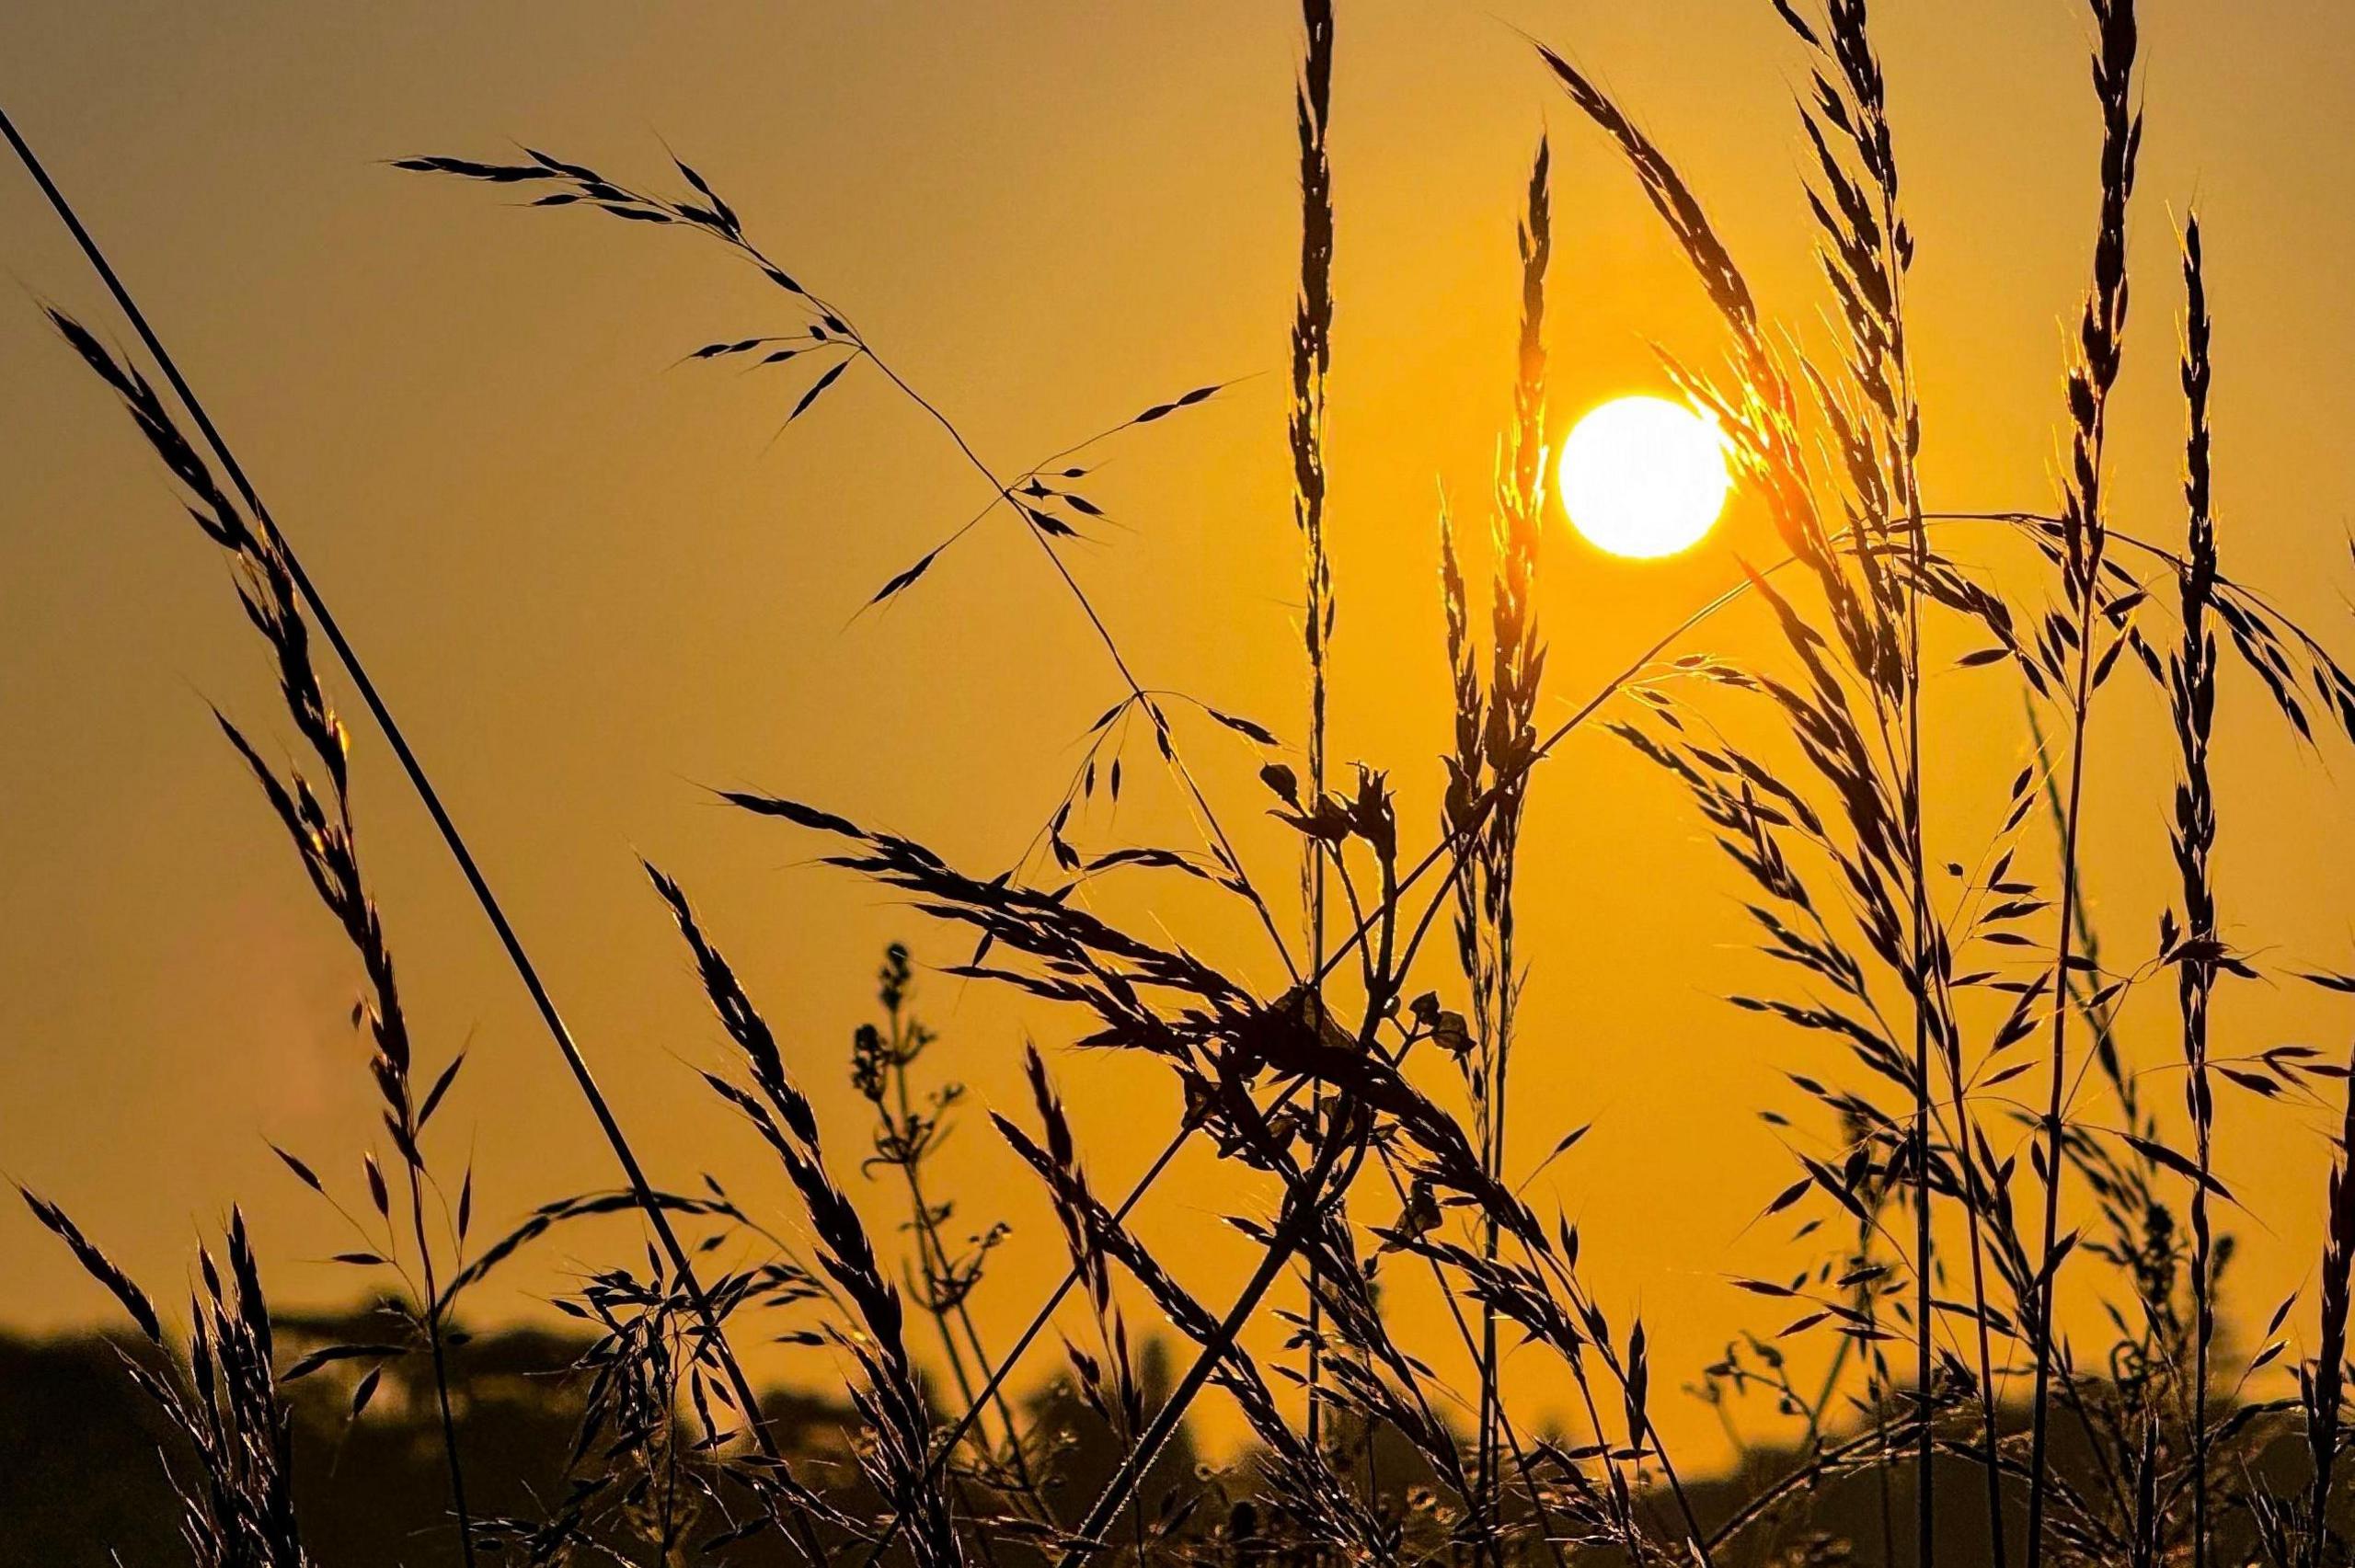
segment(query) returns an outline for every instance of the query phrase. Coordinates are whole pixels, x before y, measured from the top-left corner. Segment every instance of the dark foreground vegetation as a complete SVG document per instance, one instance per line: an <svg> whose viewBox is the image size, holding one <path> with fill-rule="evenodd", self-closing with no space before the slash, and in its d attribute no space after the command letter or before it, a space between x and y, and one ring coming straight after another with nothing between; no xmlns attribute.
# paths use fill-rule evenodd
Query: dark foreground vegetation
<svg viewBox="0 0 2355 1568"><path fill-rule="evenodd" d="M1336 17L1309 0L1297 102L1304 198L1289 437L1306 691L1299 732L1280 729L1149 682L1061 553L1101 509L1088 498L1099 447L1216 395L1200 386L1025 467L993 464L856 325L856 281L821 292L752 237L756 227L682 162L654 189L535 152L402 165L702 245L751 267L798 326L711 344L695 357L767 365L797 417L845 376L879 376L937 421L992 491L970 525L1022 530L1097 635L1114 698L1035 849L1014 866L954 866L917 841L865 826L856 803L727 798L835 865L901 895L972 949L949 973L1020 990L1071 1021L1067 1039L1143 1055L1183 1087L1167 1149L1200 1139L1232 1161L1258 1263L1233 1300L1206 1301L1124 1224L1168 1157L1123 1196L1092 1187L1046 1060L1028 1057L1030 1104L988 1119L1060 1219L1070 1275L1015 1344L990 1342L967 1311L994 1236L948 1225L926 1162L957 1099L926 1072L903 953L850 1065L871 1124L821 1127L789 1060L684 888L650 865L649 913L673 923L735 1052L713 1108L744 1124L798 1196L798 1212L740 1208L718 1185L667 1191L641 1167L518 936L295 553L126 291L112 282L138 349L59 316L60 332L119 395L212 541L282 679L281 742L223 723L328 916L349 939L381 1115L362 1151L289 1173L350 1215L381 1306L350 1324L273 1322L241 1220L201 1262L186 1324L169 1325L70 1217L32 1196L35 1212L122 1306L133 1353L108 1371L87 1345L12 1353L29 1424L8 1533L52 1532L34 1561L2208 1564L2342 1562L2340 1463L2355 1182L2341 1130L2310 1286L2279 1306L2234 1302L2229 1173L2211 1160L2220 1116L2355 1119L2344 1067L2315 1049L2236 1039L2234 987L2254 979L2355 991L2355 979L2288 967L2223 934L2262 929L2262 889L2218 889L2209 746L2220 701L2277 714L2285 735L2318 749L2355 736L2355 679L2229 569L2231 530L2211 513L2211 334L2201 229L2142 267L2180 326L2135 338L2177 360L2183 392L2180 514L2164 533L2115 527L2105 500L2110 395L2129 343L2129 234L2142 130L2131 0L2091 0L2093 125L2085 226L2093 241L2067 363L2055 367L2056 496L1998 507L1935 505L1924 494L1904 301L1912 257L1893 140L1862 0L1777 6L1801 71L1808 212L1830 287L1828 349L1775 326L1670 157L1568 57L1537 46L1532 66L1634 171L1716 307L1725 354L1667 372L1719 427L1785 554L1592 692L1545 689L1534 590L1547 512L1545 321L1565 230L1542 143L1519 221L1518 339L1499 346L1501 455L1487 529L1437 520L1453 713L1433 716L1445 807L1434 832L1400 822L1387 773L1328 749L1330 653L1341 622L1327 526L1324 386L1335 349L1327 139ZM1792 1080L1795 1167L1761 1209L1791 1232L1791 1270L1745 1283L1789 1325L1702 1372L1653 1368L1642 1321L1597 1298L1575 1228L1522 1196L1530 1173L1508 1162L1520 985L1521 824L1542 763L1574 731L1606 728L1660 765L1745 878L1761 945L1788 987L1733 999L1844 1067ZM494 1229L446 1135L462 1060L411 1040L393 939L369 894L352 756L331 688L351 688L431 807L616 1159L612 1189L557 1199ZM2172 909L2156 934L2095 932L2085 921L2086 784L2113 704L2164 706ZM519 1252L589 1215L637 1214L648 1242L591 1274L563 1300L577 1340L471 1337L468 1292ZM1924 677L1952 671L2027 704L2018 777L1977 815L1938 799L1942 738L1924 714ZM1655 1422L1660 1390L1694 1381L1780 1412L1789 1445L1711 1480L1681 1466ZM763 1409L730 1343L783 1334L848 1371L844 1405ZM1230 914L1218 933L1120 923L1091 901L1089 885L1187 878ZM1107 806L1124 787L1168 797L1199 837L1177 845L1114 840ZM1575 1393L1569 1425L1544 1429L1502 1375L1503 1354L1549 1358ZM1402 1344L1384 1291L1403 1275L1436 1280L1453 1311L1441 1343ZM1186 1433L1199 1401L1230 1402L1251 1436L1234 1466L1204 1472ZM1701 625L1737 602L1769 630L1769 650L1739 659L1697 650ZM1272 807L1297 854L1254 866L1223 821ZM892 1176L898 1213L870 1228L840 1173L864 1162ZM1061 1354L1066 1393L1018 1403L1001 1379L1022 1360ZM961 529L882 583L886 601L953 566ZM1263 1359L1236 1343L1245 1323L1281 1312L1293 1333ZM1833 1376L1795 1387L1784 1346L1809 1343ZM1205 956L1250 937L1258 982ZM1208 759L1252 748L1256 782ZM2018 556L2002 571L1969 555L1979 541Z"/></svg>
<svg viewBox="0 0 2355 1568"><path fill-rule="evenodd" d="M9 1521L0 1562L71 1568L179 1561L178 1504L167 1469L191 1459L125 1378L117 1347L94 1336L0 1343L0 1518ZM349 1418L350 1381L306 1386L293 1401L295 1505L316 1560L342 1568L387 1568L432 1560L448 1529L448 1487L428 1371L409 1365L362 1422ZM477 1339L460 1361L467 1396L456 1424L474 1494L487 1510L521 1516L563 1494L591 1377L578 1368L592 1342L583 1337L514 1330ZM1171 1562L1272 1564L1302 1558L1259 1520L1280 1518L1280 1504L1264 1495L1257 1457L1247 1451L1210 1467L1181 1431L1143 1486L1143 1498ZM1894 1539L1912 1505L1913 1480L1900 1466L1812 1487L1807 1507L1783 1509L1739 1562L1909 1562L1911 1542ZM1109 1479L1120 1450L1116 1432L1065 1383L1024 1402L1022 1423L1042 1437L1041 1494L1070 1505L1092 1495ZM849 1481L852 1470L839 1438L856 1418L846 1406L771 1393L763 1404L785 1450L807 1469ZM1719 1528L1754 1497L1807 1471L1805 1448L1753 1453L1736 1474L1697 1482L1693 1494L1702 1518ZM1374 1459L1399 1507L1433 1506L1441 1483L1406 1441L1384 1432ZM280 1334L291 1352L358 1340L374 1331L367 1314L287 1321ZM1985 1519L1957 1509L1943 1518L1938 1555L1956 1563L1987 1562ZM2300 1445L2285 1437L2261 1457L2260 1471L2278 1489L2293 1489L2305 1459ZM752 1540L729 1557L748 1566L797 1561L782 1541ZM2078 1484L2097 1483L2082 1441L2063 1440L2056 1462ZM994 1552L999 1563L1038 1563L1047 1553L1039 1540L1005 1539ZM1166 1390L1166 1356L1157 1342L1143 1356L1151 1398ZM595 1536L623 1561L646 1561L626 1527ZM1941 1482L1968 1485L1970 1467L1952 1459L1940 1464ZM844 1505L874 1508L874 1494L845 1485ZM2011 1409L2006 1425L2021 1428L2025 1413Z"/></svg>

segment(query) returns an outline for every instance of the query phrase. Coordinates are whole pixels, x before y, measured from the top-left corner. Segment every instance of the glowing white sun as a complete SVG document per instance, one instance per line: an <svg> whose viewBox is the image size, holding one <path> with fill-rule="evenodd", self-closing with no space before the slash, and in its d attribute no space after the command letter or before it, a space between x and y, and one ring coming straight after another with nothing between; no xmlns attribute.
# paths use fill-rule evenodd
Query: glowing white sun
<svg viewBox="0 0 2355 1568"><path fill-rule="evenodd" d="M1730 486L1723 438L1713 421L1686 405L1649 395L1627 395L1605 402L1580 418L1564 443L1558 464L1559 492L1570 521L1585 538L1603 550L1623 556L1648 558L1671 555L1701 541L1717 519Z"/></svg>

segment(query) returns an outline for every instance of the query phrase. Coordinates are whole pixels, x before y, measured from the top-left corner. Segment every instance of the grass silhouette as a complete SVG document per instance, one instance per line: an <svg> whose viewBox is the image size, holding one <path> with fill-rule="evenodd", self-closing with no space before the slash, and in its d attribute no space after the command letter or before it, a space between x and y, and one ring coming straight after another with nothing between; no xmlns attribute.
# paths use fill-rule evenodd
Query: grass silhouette
<svg viewBox="0 0 2355 1568"><path fill-rule="evenodd" d="M2355 978L2277 968L2224 942L2211 858L2220 837L2209 754L2225 651L2294 735L2316 747L2355 739L2355 677L2260 594L2223 572L2211 509L2212 322L2197 217L2182 228L2185 539L2179 548L2113 528L2106 507L2109 409L2127 340L2130 217L2141 124L2131 0L2089 0L2101 132L2090 275L2056 406L2070 433L2055 509L1933 509L1917 464L1924 419L1906 332L1913 257L1885 87L1863 0L1775 2L1806 65L1804 199L1829 291L1835 350L1813 355L1777 326L1668 153L1567 54L1533 40L1534 63L1631 169L1715 308L1726 349L1715 365L1665 362L1722 432L1738 483L1764 508L1784 554L1697 609L1546 729L1546 646L1534 595L1547 503L1546 307L1558 235L1542 140L1517 218L1519 327L1507 363L1482 643L1479 587L1443 511L1437 549L1453 705L1429 846L1409 848L1388 773L1335 764L1327 734L1346 520L1328 509L1326 380L1346 339L1328 134L1337 37L1331 0L1306 0L1296 102L1303 207L1287 442L1304 555L1302 738L1147 681L1065 562L1104 509L1088 496L1098 446L1181 414L1221 390L1201 386L1021 468L990 461L825 293L756 243L745 219L684 162L664 196L541 152L499 163L419 155L407 168L684 233L752 267L801 315L799 329L722 341L688 357L784 366L791 423L854 373L922 410L989 486L993 499L867 601L917 594L966 534L1010 523L1087 624L1123 691L1047 818L1035 853L1010 869L962 867L856 806L726 794L974 944L947 973L1049 1003L1080 1045L1143 1054L1182 1090L1183 1118L1142 1180L1115 1204L1093 1187L1045 1059L1026 1054L1035 1126L992 1117L1010 1170L1043 1185L1071 1267L1009 1345L993 1345L968 1311L998 1231L956 1251L926 1159L958 1116L955 1089L914 1073L931 1040L896 948L852 1078L875 1113L868 1128L828 1127L684 889L648 868L737 1055L718 1107L748 1124L789 1183L798 1212L775 1230L714 1184L694 1194L654 1185L378 690L155 330L10 125L8 138L99 269L170 396L138 361L62 315L55 324L113 391L229 557L301 743L299 766L224 721L362 974L360 1013L395 1173L360 1150L360 1198L281 1155L358 1233L345 1261L384 1283L377 1328L280 1362L252 1242L233 1220L226 1282L208 1256L187 1343L62 1209L29 1204L131 1316L144 1346L130 1373L176 1432L183 1536L205 1564L309 1562L291 1475L296 1399L333 1384L348 1424L389 1385L430 1392L447 1487L434 1551L531 1562L1828 1563L1866 1551L1921 1563L2334 1562L2349 1278L2355 1273L2355 1115L2346 1067L2302 1046L2211 1055L2211 1015L2226 982L2267 978L2355 992ZM1681 1468L1653 1414L1659 1382L1640 1315L1614 1315L1586 1274L1579 1230L1524 1198L1507 1155L1520 996L1522 825L1541 766L1575 732L1606 728L1687 797L1743 881L1760 947L1788 984L1731 1002L1846 1054L1840 1078L1793 1075L1822 1138L1762 1213L1795 1227L1806 1265L1741 1284L1790 1324L1702 1374L1712 1398L1763 1391L1806 1432L1792 1449L1731 1479ZM352 802L350 750L315 629L420 793L616 1156L621 1185L553 1199L481 1246L468 1178L435 1162L431 1127L462 1058L419 1079ZM635 1210L661 1243L602 1266L561 1301L585 1337L561 1490L488 1511L470 1507L465 1291L576 1219ZM2239 1368L2218 1367L2229 1188L2213 1167L2220 1084L2252 1116L2321 1104L2345 1127L2311 1301L2314 1349L2292 1396L2246 1398L2299 1302L2286 1301ZM2087 780L2113 681L2142 681L2167 705L2177 909L2121 967L2086 920ZM1980 841L1938 841L1925 799L1944 747L1922 703L1932 647L1967 633L1960 666L2027 703L2038 752ZM1128 1216L1182 1147L1200 1140L1276 1196L1270 1219L1232 1221L1258 1249L1229 1302L1205 1300ZM1275 995L1202 958L1187 933L1133 929L1092 906L1099 878L1189 878L1265 937L1287 980ZM745 1333L832 1345L856 1370L821 1429L779 1434L733 1351ZM2123 998L2173 979L2187 1153L2123 1062L2114 1024ZM1187 844L1091 842L1085 807L1136 787L1136 764L1192 822ZM1172 1476L1206 1394L1232 1402L1254 1442L1246 1482ZM1507 1335L1556 1360L1577 1395L1568 1431L1538 1430L1504 1363ZM1071 1412L1011 1397L1006 1380L1052 1331L1098 1463L1079 1466ZM1297 909L1272 896L1223 825L1269 809L1292 836ZM1188 762L1198 737L1237 737L1258 752L1263 795L1216 799ZM1402 1342L1384 1300L1392 1270L1438 1283L1452 1342ZM1766 655L1740 660L1691 647L1692 635L1736 602L1763 607L1775 629ZM892 1173L905 1199L903 1249L862 1216L843 1161ZM1969 552L1989 537L2025 542L2039 568L1999 588ZM1184 1345L1156 1367L1123 1303L1123 1276ZM2115 1307L2100 1344L2064 1333L2064 1298ZM767 1261L698 1275L695 1253L731 1233ZM1795 1384L1786 1342L1829 1342L1818 1388ZM928 1318L954 1389L950 1406L912 1346ZM1238 1343L1273 1313L1289 1330L1280 1356Z"/></svg>

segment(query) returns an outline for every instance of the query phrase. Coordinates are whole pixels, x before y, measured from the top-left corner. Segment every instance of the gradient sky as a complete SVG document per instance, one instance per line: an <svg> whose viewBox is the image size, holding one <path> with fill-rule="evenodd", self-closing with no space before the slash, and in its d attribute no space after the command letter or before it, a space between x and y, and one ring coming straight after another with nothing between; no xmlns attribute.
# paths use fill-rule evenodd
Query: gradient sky
<svg viewBox="0 0 2355 1568"><path fill-rule="evenodd" d="M799 380L669 366L695 345L794 325L746 269L677 235L400 174L381 160L420 151L499 157L519 141L663 187L666 141L721 188L765 247L855 316L993 462L1013 469L1146 405L1210 381L1248 378L1208 406L1109 447L1095 497L1126 524L1072 554L1146 684L1178 688L1297 735L1299 591L1282 434L1297 204L1289 86L1297 23L1286 6L192 6L28 2L0 11L0 90L185 364L366 656L506 898L660 1179L711 1169L762 1203L786 1202L750 1139L709 1105L688 1067L724 1059L693 978L634 857L662 863L696 895L814 1092L846 1170L865 1136L843 1067L885 940L936 963L960 940L833 871L810 839L714 805L706 786L755 784L848 811L994 871L1028 843L1119 686L1031 545L1001 517L887 613L851 619L867 596L977 506L979 481L875 377L856 372L779 441ZM63 1203L143 1279L168 1285L196 1234L243 1202L290 1302L335 1299L333 1217L275 1165L275 1138L348 1184L374 1116L360 1045L344 1025L357 975L205 707L282 732L270 678L217 560L119 412L39 317L52 300L114 331L95 285L23 177L0 170L0 1172ZM1823 300L1811 273L1790 97L1796 53L1763 0L1345 1L1332 139L1339 219L1332 453L1337 756L1389 766L1419 851L1447 742L1434 497L1478 525L1507 407L1513 312L1512 220L1541 129L1555 134L1556 264L1550 341L1556 430L1601 397L1659 387L1654 338L1694 357L1715 349L1694 285L1629 177L1540 72L1517 26L1596 72L1682 161L1774 314L1811 332ZM1683 1381L1736 1327L1780 1324L1725 1283L1786 1267L1779 1223L1747 1229L1791 1166L1756 1111L1792 1106L1783 1070L1844 1071L1822 1043L1766 1030L1716 999L1758 980L1728 869L1682 802L1613 740L1571 745L1539 784L1524 849L1525 949L1535 956L1514 1092L1523 1167L1591 1119L1586 1144L1532 1190L1585 1229L1586 1253L1613 1313L1641 1308L1661 1382ZM2118 526L2179 535L2173 217L2196 198L2217 315L2218 507L2227 570L2346 646L2355 19L2324 0L2144 5L2148 117L2125 383L2114 417ZM2084 279L2095 212L2085 23L2064 0L1888 1L1878 33L1918 241L1913 327L1927 413L1927 486L1937 507L2047 506L2051 497L2065 320ZM610 1177L605 1150L378 738L349 702L360 813L422 1051L472 1061L438 1130L454 1164L470 1141L482 1228ZM963 1230L1010 1219L1016 1235L975 1306L1002 1342L1062 1253L1036 1190L980 1108L1019 1112L1018 1042L1042 1045L1073 1100L1089 1166L1108 1192L1128 1182L1174 1117L1157 1069L1065 1049L1074 1019L935 978L921 996L967 1124L944 1154ZM2217 743L2228 935L2270 956L2346 966L2344 750L2302 753L2230 677ZM1741 509L1693 554L1664 564L1602 558L1558 527L1546 541L1550 714L1580 700L1660 628L1775 551ZM2113 952L2146 953L2169 876L2159 705L2146 692L2098 718L2115 759L2093 782L2095 920ZM2225 1100L2220 1168L2262 1222L2239 1215L2244 1312L2260 1313L2307 1275L2327 1147L2319 1116ZM1966 861L2027 749L2016 696L2000 676L1942 676L1933 687L1932 826ZM1137 1228L1222 1301L1248 1246L1214 1218L1268 1196L1201 1157L1180 1162ZM22 1212L0 1207L7 1322L60 1329L107 1305ZM2301 1039L2337 1050L2349 1020L2294 989L2229 987L2218 1053ZM1286 884L1286 837L1257 821L1256 757L1207 733L1190 742L1268 883ZM1186 895L1106 898L1272 985L1253 933ZM582 1232L488 1289L478 1312L530 1311L582 1259L633 1249L627 1231ZM1102 842L1170 841L1172 807L1144 757ZM2138 993L2130 1046L2175 1104L2170 987ZM1715 1417L1682 1399L1657 1402L1671 1441L1722 1452ZM1739 653L1769 647L1754 612L1710 627L1698 645ZM774 1353L766 1370L830 1376L829 1352ZM1444 1319L1402 1286L1400 1309L1427 1345Z"/></svg>

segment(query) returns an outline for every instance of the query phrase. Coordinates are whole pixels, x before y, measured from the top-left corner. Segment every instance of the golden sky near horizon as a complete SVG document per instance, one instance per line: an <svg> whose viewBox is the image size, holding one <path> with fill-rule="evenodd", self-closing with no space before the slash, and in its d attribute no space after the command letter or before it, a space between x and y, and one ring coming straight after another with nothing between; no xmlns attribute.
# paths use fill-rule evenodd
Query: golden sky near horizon
<svg viewBox="0 0 2355 1568"><path fill-rule="evenodd" d="M635 857L676 874L783 1034L848 1169L865 1135L844 1073L887 940L957 962L967 943L844 876L807 863L821 846L712 803L707 786L761 786L909 834L994 872L1021 853L1051 807L1118 677L1034 549L1001 516L887 612L852 619L869 593L971 513L980 482L918 413L856 372L772 443L803 377L670 367L698 344L792 327L775 295L716 246L400 173L381 160L424 151L497 158L517 142L668 190L667 142L720 188L762 244L841 303L988 458L1013 468L1201 383L1244 378L1211 403L1108 447L1093 496L1123 524L1070 554L1146 683L1301 731L1297 548L1282 437L1296 232L1291 88L1297 19L1287 6L219 6L28 4L0 13L0 97L75 199L180 358L364 653L499 886L659 1180L699 1172L781 1207L781 1185L688 1070L723 1060L722 1039ZM0 170L0 1173L63 1203L144 1280L177 1280L195 1234L243 1202L260 1231L269 1279L290 1302L334 1299L348 1281L321 1261L345 1237L262 1140L301 1152L348 1185L374 1116L362 1051L344 1024L356 974L206 704L281 734L276 699L213 553L109 397L52 338L43 300L111 330L100 295L28 181ZM1338 600L1332 750L1392 770L1419 853L1436 815L1447 692L1436 592L1435 494L1480 524L1497 434L1509 411L1514 225L1533 142L1554 136L1555 437L1606 396L1661 389L1650 338L1693 357L1717 346L1696 287L1615 156L1545 77L1517 26L1596 72L1701 191L1772 315L1810 330L1823 301L1809 257L1792 93L1798 53L1763 0L1343 0L1334 96L1338 315L1331 395L1335 572ZM1782 1071L1853 1072L1823 1042L1774 1032L1718 1000L1757 982L1729 870L1683 801L1614 741L1582 737L1547 764L1530 809L1522 919L1534 956L1514 1124L1522 1169L1587 1121L1595 1132L1531 1191L1582 1224L1602 1302L1622 1321L1639 1307L1674 1385L1723 1342L1787 1316L1734 1291L1730 1271L1782 1272L1787 1225L1749 1227L1790 1178L1761 1105L1793 1107ZM2148 120L2114 458L2120 527L2180 534L2173 213L2197 199L2216 314L2219 533L2226 568L2346 648L2349 471L2339 414L2355 394L2355 17L2321 0L2144 6ZM2097 127L2080 11L2063 0L1887 1L1878 22L1919 258L1912 294L1937 508L2045 507L2093 216ZM423 1055L472 1059L437 1131L454 1165L471 1145L481 1231L610 1177L607 1155L457 877L353 700L359 812ZM1119 1190L1155 1150L1177 1114L1151 1065L1068 1051L1075 1021L935 977L919 998L946 1039L930 1069L971 1089L945 1155L961 1228L1017 1229L975 1305L1002 1343L1062 1263L1048 1211L981 1112L1024 1111L1017 1047L1027 1033L1052 1057L1091 1169ZM2270 957L2349 967L2344 746L2302 751L2249 681L2225 682L2218 863L2228 934ZM1774 540L1739 504L1709 542L1661 563L1547 535L1542 609L1556 718ZM2094 917L2112 952L2146 953L2171 873L2166 728L2139 693L2101 711L2117 758L2094 781ZM2226 1099L2219 1168L2250 1216L2234 1299L2260 1313L2306 1276L2326 1173L2320 1117ZM2027 748L2016 695L1999 677L1941 675L1934 687L1933 828L1969 862ZM1249 1244L1215 1221L1269 1195L1189 1155L1142 1212L1137 1229L1222 1303L1242 1281ZM0 1207L0 1322L52 1330L107 1305L31 1220ZM2349 1017L2302 990L2232 985L2218 1002L2219 1054L2298 1039L2341 1049ZM1289 885L1247 749L1204 729L1189 740L1263 884ZM1273 986L1264 943L1190 893L1106 900ZM481 1312L520 1311L626 1231L583 1232L493 1286ZM2138 991L2125 1021L2138 1059L2162 1069L2174 1027L2168 986ZM1126 815L1097 841L1150 839L1174 819L1140 751ZM1694 1401L1656 1401L1671 1442L1719 1455L1717 1418ZM1771 647L1756 613L1737 611L1695 646ZM1401 1286L1402 1311L1425 1345L1445 1333L1438 1309ZM777 1375L831 1375L825 1351L774 1352Z"/></svg>

